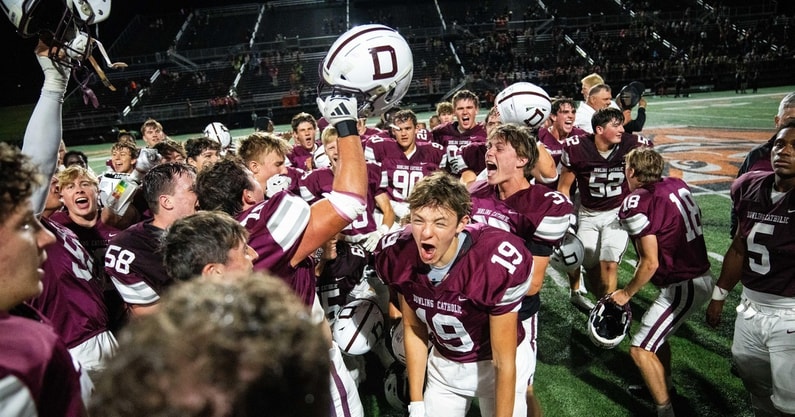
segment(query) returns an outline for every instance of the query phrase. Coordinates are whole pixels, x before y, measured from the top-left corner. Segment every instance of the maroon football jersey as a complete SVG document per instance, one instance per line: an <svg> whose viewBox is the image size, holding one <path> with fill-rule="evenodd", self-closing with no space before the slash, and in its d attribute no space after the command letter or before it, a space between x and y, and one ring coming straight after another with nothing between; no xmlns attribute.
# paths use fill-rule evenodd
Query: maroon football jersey
<svg viewBox="0 0 795 417"><path fill-rule="evenodd" d="M792 217L795 212L795 197L791 191L785 194L775 202L770 198L774 180L774 172L754 171L745 174L733 182L731 189L732 201L739 221L738 234L747 242L746 259L743 264L742 285L756 291L788 297L795 297L795 281L793 277L795 266L795 224Z"/></svg>
<svg viewBox="0 0 795 417"><path fill-rule="evenodd" d="M624 157L632 149L642 146L652 146L651 142L641 136L624 133L620 143L614 146L606 157L601 155L596 147L593 134L578 136L572 136L566 139L561 159L561 163L575 174L578 190L580 194L582 206L590 210L605 211L614 209L620 206L625 196L629 194L629 189L625 177L625 164Z"/></svg>
<svg viewBox="0 0 795 417"><path fill-rule="evenodd" d="M458 121L447 123L439 126L432 131L432 142L442 145L445 151L445 154L449 159L455 156L459 148L463 147L472 143L485 143L487 140L487 135L485 127L483 123L479 122L470 130L461 133L458 129Z"/></svg>
<svg viewBox="0 0 795 417"><path fill-rule="evenodd" d="M377 164L367 163L368 184L367 195L365 199L366 205L365 211L361 214L350 224L343 229L342 234L351 235L368 233L376 230L378 226L375 221L373 214L377 208L375 198L378 195L386 191L380 187L381 181L381 169ZM334 176L333 171L329 168L320 168L307 173L300 179L298 189L301 196L304 200L311 204L325 197L326 194L332 191Z"/></svg>
<svg viewBox="0 0 795 417"><path fill-rule="evenodd" d="M291 166L299 169L306 170L307 168L307 160L311 160L313 157L313 151L308 150L301 145L294 145L291 152L287 156Z"/></svg>
<svg viewBox="0 0 795 417"><path fill-rule="evenodd" d="M417 144L414 153L407 158L394 139L384 139L377 136L369 140L365 148L365 156L368 161L376 162L381 168L381 180L380 187L388 192L391 200L398 202L403 202L413 188L414 184L422 178L438 170L444 159L444 151L440 145L433 143Z"/></svg>
<svg viewBox="0 0 795 417"><path fill-rule="evenodd" d="M520 238L508 232L481 224L470 224L462 231L463 245L454 263L442 281L437 285L431 284L428 274L430 267L422 262L410 226L386 236L381 242L381 250L376 253L376 271L383 280L403 296L408 304L428 327L432 342L438 351L448 359L458 362L472 362L492 359L490 336L489 317L517 311L529 287L532 269L532 257ZM517 346L524 337L523 326L517 321Z"/></svg>
<svg viewBox="0 0 795 417"><path fill-rule="evenodd" d="M661 181L636 189L625 198L619 212L619 221L637 246L640 238L653 234L657 240L659 265L651 280L654 285L661 287L701 276L709 270L710 266L703 234L701 210L694 199L687 184L682 179L667 177Z"/></svg>
<svg viewBox="0 0 795 417"><path fill-rule="evenodd" d="M67 228L46 218L41 218L42 224L56 236L57 242L46 247L47 259L43 265L44 275L42 279L43 291L39 296L31 300L30 304L48 318L68 348L72 348L100 333L108 330L108 312L103 299L103 282L92 275L93 263L91 256L80 243L75 235Z"/></svg>
<svg viewBox="0 0 795 417"><path fill-rule="evenodd" d="M144 221L133 225L111 238L105 257L105 271L126 303L134 305L146 305L159 301L161 293L175 282L167 274L163 265L162 256L159 252L160 240L165 231L152 225L150 221Z"/></svg>
<svg viewBox="0 0 795 417"><path fill-rule="evenodd" d="M267 270L284 280L307 305L312 305L315 296L316 282L313 259L307 258L295 267L290 265L290 260L297 250L308 224L310 216L310 206L299 197L285 192L279 192L272 197L242 212L235 217L249 232L249 244L258 255L254 262L254 270L258 271Z"/></svg>
<svg viewBox="0 0 795 417"><path fill-rule="evenodd" d="M368 262L368 257L364 250L358 245L352 245L339 239L336 244L337 258L325 262L317 283L317 289L320 302L326 312L326 316L331 322L338 312L348 301L347 297L356 285L362 281L364 269Z"/></svg>
<svg viewBox="0 0 795 417"><path fill-rule="evenodd" d="M565 137L563 141L558 141L546 127L538 130L537 137L538 135L538 141L542 143L547 148L555 163L559 167L565 142ZM574 127L568 137L579 136L587 134L584 130Z"/></svg>
<svg viewBox="0 0 795 417"><path fill-rule="evenodd" d="M0 395L0 415L28 415L21 412L32 402L39 417L76 417L84 415L79 377L70 354L60 338L51 326L26 318L13 316L0 310L0 379L0 384L3 388L3 395Z"/></svg>
<svg viewBox="0 0 795 417"><path fill-rule="evenodd" d="M573 205L569 199L561 193L542 186L535 185L515 193L505 200L499 200L497 186L489 185L486 179L472 183L469 187L473 205L471 218L476 222L487 224L510 232L520 237L526 241L531 241L552 246L558 244L568 230L570 217L573 212Z"/></svg>
<svg viewBox="0 0 795 417"><path fill-rule="evenodd" d="M465 170L470 170L478 174L486 168L485 156L487 151L486 142L476 142L462 147L457 150L457 155L461 156L465 166L458 171L459 174Z"/></svg>
<svg viewBox="0 0 795 417"><path fill-rule="evenodd" d="M107 225L99 218L93 227L84 227L74 222L69 216L67 212L57 212L49 217L52 221L60 224L68 228L75 234L82 245L92 256L94 264L94 276L104 275L104 259L106 250L109 244L110 239L120 232L118 228Z"/></svg>

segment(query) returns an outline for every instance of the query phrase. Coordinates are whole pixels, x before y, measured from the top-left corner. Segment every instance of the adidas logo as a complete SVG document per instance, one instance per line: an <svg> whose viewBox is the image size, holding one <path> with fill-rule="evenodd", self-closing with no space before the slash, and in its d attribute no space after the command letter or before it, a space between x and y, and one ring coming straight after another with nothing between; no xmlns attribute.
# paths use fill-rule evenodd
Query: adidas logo
<svg viewBox="0 0 795 417"><path fill-rule="evenodd" d="M331 116L346 116L351 114L351 112L345 105L345 103L341 103L331 112Z"/></svg>

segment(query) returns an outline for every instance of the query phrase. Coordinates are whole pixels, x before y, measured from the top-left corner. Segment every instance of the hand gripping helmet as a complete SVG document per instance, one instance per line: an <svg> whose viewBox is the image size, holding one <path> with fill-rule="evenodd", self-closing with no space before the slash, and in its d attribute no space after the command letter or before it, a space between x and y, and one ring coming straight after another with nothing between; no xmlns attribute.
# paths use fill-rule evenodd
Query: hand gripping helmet
<svg viewBox="0 0 795 417"><path fill-rule="evenodd" d="M385 372L384 381L384 392L386 400L391 406L397 410L404 411L409 404L408 381L407 371L404 365L394 361Z"/></svg>
<svg viewBox="0 0 795 417"><path fill-rule="evenodd" d="M634 108L638 104L645 89L645 86L641 83L637 81L633 81L622 88L616 97L616 101L618 105L622 110L626 110Z"/></svg>
<svg viewBox="0 0 795 417"><path fill-rule="evenodd" d="M550 259L550 264L556 269L567 272L572 272L577 270L582 264L585 253L584 247L580 239L571 231L567 231L559 245L555 247Z"/></svg>
<svg viewBox="0 0 795 417"><path fill-rule="evenodd" d="M404 332L403 321L399 320L394 324L390 330L390 343L387 343L387 347L398 362L404 364L406 363L404 343Z"/></svg>
<svg viewBox="0 0 795 417"><path fill-rule="evenodd" d="M518 82L509 86L503 90L496 96L495 101L500 116L500 120L504 123L514 123L523 125L533 128L540 127L546 120L549 116L551 111L551 102L549 96L543 89L536 85L528 82Z"/></svg>
<svg viewBox="0 0 795 417"><path fill-rule="evenodd" d="M630 328L632 317L631 309L628 302L622 306L620 306L611 300L610 293L601 298L590 312L588 322L588 333L591 340L595 345L607 349L612 349L619 345L628 333Z"/></svg>
<svg viewBox="0 0 795 417"><path fill-rule="evenodd" d="M363 117L377 116L396 105L409 89L413 73L413 57L410 47L403 37L394 29L378 24L369 24L355 27L346 32L335 41L321 63L318 95L323 97L330 86L330 94L353 94L359 103L358 116Z"/></svg>
<svg viewBox="0 0 795 417"><path fill-rule="evenodd" d="M336 321L332 327L333 338L343 352L352 355L360 355L369 352L382 336L384 332L384 318L381 311L374 301L367 299L356 299L342 307L338 313Z"/></svg>
<svg viewBox="0 0 795 417"><path fill-rule="evenodd" d="M38 37L51 47L50 57L65 64L70 64L84 60L90 55L93 42L89 26L106 20L110 16L111 0L0 0L7 16L22 37Z"/></svg>

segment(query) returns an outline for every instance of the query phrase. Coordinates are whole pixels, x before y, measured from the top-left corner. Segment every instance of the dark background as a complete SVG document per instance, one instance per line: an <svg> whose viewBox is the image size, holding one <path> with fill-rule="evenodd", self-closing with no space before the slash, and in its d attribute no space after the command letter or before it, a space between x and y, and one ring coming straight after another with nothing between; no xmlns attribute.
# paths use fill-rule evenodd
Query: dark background
<svg viewBox="0 0 795 417"><path fill-rule="evenodd" d="M37 40L32 38L27 39L23 38L16 33L16 29L4 15L0 17L0 45L7 49L2 60L3 70L0 76L0 106L5 106L36 103L43 78L33 53ZM117 0L112 3L110 17L93 29L104 46L109 49L115 39L127 25L131 18L138 14L145 16L156 16L176 12L185 7L197 8L235 4L255 3L255 1L213 0Z"/></svg>

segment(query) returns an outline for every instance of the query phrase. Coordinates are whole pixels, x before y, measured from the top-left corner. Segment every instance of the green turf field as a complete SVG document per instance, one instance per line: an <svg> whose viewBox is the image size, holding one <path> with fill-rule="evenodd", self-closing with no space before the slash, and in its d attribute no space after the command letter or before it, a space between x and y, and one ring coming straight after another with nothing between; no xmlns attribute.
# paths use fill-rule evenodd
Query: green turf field
<svg viewBox="0 0 795 417"><path fill-rule="evenodd" d="M628 353L627 339L618 349L606 350L595 347L586 335L585 315L569 304L566 282L558 275L548 277L542 290L543 303L539 318L538 361L535 388L546 416L634 416L653 415L652 404L629 395L623 388L628 384L640 384L642 380ZM679 395L675 402L676 413L681 416L751 416L746 394L739 379L730 374L730 345L736 306L740 291L739 285L726 303L724 322L716 331L705 325L703 310L688 321L671 340L673 355L673 379ZM794 87L759 89L759 94L737 95L731 92L693 94L690 98L649 97L645 134L652 136L665 129L685 127L697 128L679 136L667 130L666 137L690 146L699 146L709 153L710 146L719 147L727 144L711 135L709 128L730 131L762 131L757 136L767 138L773 133L773 120L780 99ZM721 259L729 244L728 238L730 202L726 192L732 173L721 172L723 180L704 174L704 163L699 164L698 154L685 152L686 156L669 162L684 166L684 179L697 178L702 182L692 184L703 213L705 235L716 279L720 271ZM401 416L372 393L380 392L382 383L374 374L361 387L368 416ZM91 164L95 171L102 172L109 153L110 144L79 147L90 156ZM656 296L656 291L648 285L630 302L637 322ZM731 171L755 142L741 139L731 143L736 149L727 162ZM620 270L619 283L620 288L631 278L636 255L629 249ZM231 132L237 137L251 133L245 129ZM427 120L429 113L420 113L419 120ZM277 131L285 131L289 126L279 125ZM174 139L182 140L194 135L183 135Z"/></svg>

